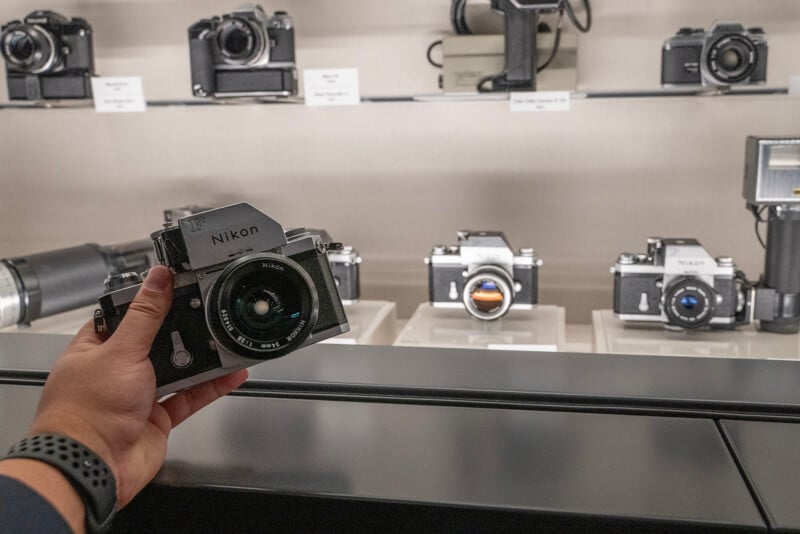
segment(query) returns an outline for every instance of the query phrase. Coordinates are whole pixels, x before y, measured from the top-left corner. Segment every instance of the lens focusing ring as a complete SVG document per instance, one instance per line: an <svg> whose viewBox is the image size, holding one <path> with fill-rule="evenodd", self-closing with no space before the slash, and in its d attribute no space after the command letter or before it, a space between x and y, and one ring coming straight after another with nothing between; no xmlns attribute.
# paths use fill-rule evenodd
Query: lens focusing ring
<svg viewBox="0 0 800 534"><path fill-rule="evenodd" d="M314 282L301 266L288 257L272 253L260 253L246 256L229 264L222 272L209 293L207 301L206 319L215 341L237 355L258 360L266 360L285 355L299 348L307 339L316 324L319 312L319 301ZM258 307L253 307L255 293L264 295L258 302Z"/></svg>
<svg viewBox="0 0 800 534"><path fill-rule="evenodd" d="M462 295L462 301L468 313L479 320L490 321L498 320L507 314L511 307L513 302L513 280L506 271L496 266L490 265L481 267L473 273L470 276L465 283ZM494 283L503 296L503 299L498 308L490 312L486 312L477 308L473 300L472 295L474 291L483 281L489 281Z"/></svg>
<svg viewBox="0 0 800 534"><path fill-rule="evenodd" d="M709 74L716 80L725 84L732 84L741 82L750 78L755 69L758 62L758 53L757 48L753 41L744 35L738 34L727 34L718 38L708 47L706 57L706 64ZM728 69L723 65L724 57L729 52L735 53L741 60L735 69Z"/></svg>
<svg viewBox="0 0 800 534"><path fill-rule="evenodd" d="M2 53L8 63L16 69L32 74L40 74L48 71L53 68L59 58L59 51L54 38L47 30L37 25L21 24L16 24L7 28L2 37ZM25 35L30 39L33 50L29 57L25 59L19 59L12 49L13 38Z"/></svg>
<svg viewBox="0 0 800 534"><path fill-rule="evenodd" d="M713 288L701 280L691 277L683 277L671 283L664 293L664 311L667 316L669 324L688 329L693 329L708 325L714 316L716 308L716 293Z"/></svg>

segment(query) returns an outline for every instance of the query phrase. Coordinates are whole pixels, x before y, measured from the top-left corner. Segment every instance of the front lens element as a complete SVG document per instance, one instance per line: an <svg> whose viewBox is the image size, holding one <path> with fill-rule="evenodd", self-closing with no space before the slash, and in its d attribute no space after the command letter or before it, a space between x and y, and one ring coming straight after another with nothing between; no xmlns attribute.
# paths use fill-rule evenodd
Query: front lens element
<svg viewBox="0 0 800 534"><path fill-rule="evenodd" d="M15 59L20 62L26 62L30 60L35 51L35 44L32 38L26 32L18 31L11 34L8 40L8 44L9 54Z"/></svg>
<svg viewBox="0 0 800 534"><path fill-rule="evenodd" d="M213 289L209 302L216 304L209 309L208 318L212 331L226 347L238 354L256 359L269 359L291 352L305 341L315 325L318 312L318 302L315 287L308 275L297 263L287 257L267 253L248 256L231 264L223 271Z"/></svg>
<svg viewBox="0 0 800 534"><path fill-rule="evenodd" d="M690 311L694 309L700 303L697 297L693 295L686 295L681 298L680 303L685 310Z"/></svg>

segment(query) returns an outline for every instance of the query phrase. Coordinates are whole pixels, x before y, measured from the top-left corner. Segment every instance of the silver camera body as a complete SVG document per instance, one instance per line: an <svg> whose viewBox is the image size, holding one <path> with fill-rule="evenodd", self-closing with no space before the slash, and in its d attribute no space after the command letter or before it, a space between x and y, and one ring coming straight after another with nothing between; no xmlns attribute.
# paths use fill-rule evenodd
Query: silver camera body
<svg viewBox="0 0 800 534"><path fill-rule="evenodd" d="M532 310L538 301L538 268L543 264L532 248L522 248L516 256L503 233L495 231L460 231L458 235L458 244L452 246L436 245L425 262L429 267L429 299L435 308L465 308L470 315L480 320L489 321L500 319L511 310Z"/></svg>
<svg viewBox="0 0 800 534"><path fill-rule="evenodd" d="M732 259L725 257L713 258L696 239L671 239L649 238L647 252L640 254L625 253L621 254L612 270L615 276L614 285L614 311L616 316L624 321L661 323L666 326L684 329L692 329L708 326L719 328L731 328L749 322L748 311L750 294L744 289L746 284Z"/></svg>
<svg viewBox="0 0 800 534"><path fill-rule="evenodd" d="M152 235L159 262L173 269L175 279L173 304L152 346L150 357L156 374L157 395L162 396L291 352L348 331L349 325L331 273L326 246L320 236L306 232L288 236L277 222L247 204L238 204L183 217ZM102 321L98 321L99 330L115 331L142 283L141 278L133 272L107 280L107 292L100 299Z"/></svg>

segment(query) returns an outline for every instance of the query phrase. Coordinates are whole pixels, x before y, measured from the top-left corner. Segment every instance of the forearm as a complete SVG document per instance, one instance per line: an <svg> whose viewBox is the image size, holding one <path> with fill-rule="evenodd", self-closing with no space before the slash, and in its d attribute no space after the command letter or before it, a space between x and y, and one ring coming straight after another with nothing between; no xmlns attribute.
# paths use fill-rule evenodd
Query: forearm
<svg viewBox="0 0 800 534"><path fill-rule="evenodd" d="M81 534L85 533L85 512L84 505L79 495L67 479L55 468L45 463L35 460L19 459L0 460L0 476L6 476L18 480L39 494L54 507L75 533Z"/></svg>

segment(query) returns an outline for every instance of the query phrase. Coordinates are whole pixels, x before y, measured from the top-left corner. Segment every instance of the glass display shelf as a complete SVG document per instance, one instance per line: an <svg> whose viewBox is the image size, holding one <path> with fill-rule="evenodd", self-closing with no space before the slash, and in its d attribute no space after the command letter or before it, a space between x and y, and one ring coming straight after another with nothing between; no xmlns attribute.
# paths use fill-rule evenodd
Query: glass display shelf
<svg viewBox="0 0 800 534"><path fill-rule="evenodd" d="M756 88L750 87L734 88L729 91L713 91L694 87L686 89L671 88L661 90L591 91L593 90L571 92L571 100L582 100L636 98L727 97L736 96L758 96L789 95L789 88ZM360 101L365 104L374 103L397 103L488 102L509 101L509 93L474 93L454 94L433 93L414 95L389 95L363 96ZM200 99L196 98L151 100L147 102L148 107L154 108L171 107L190 107L270 105L288 105L305 106L305 100L301 96L291 98L252 98ZM0 110L12 110L29 109L34 110L57 109L92 109L94 106L91 100L69 101L55 101L26 101L0 102Z"/></svg>

